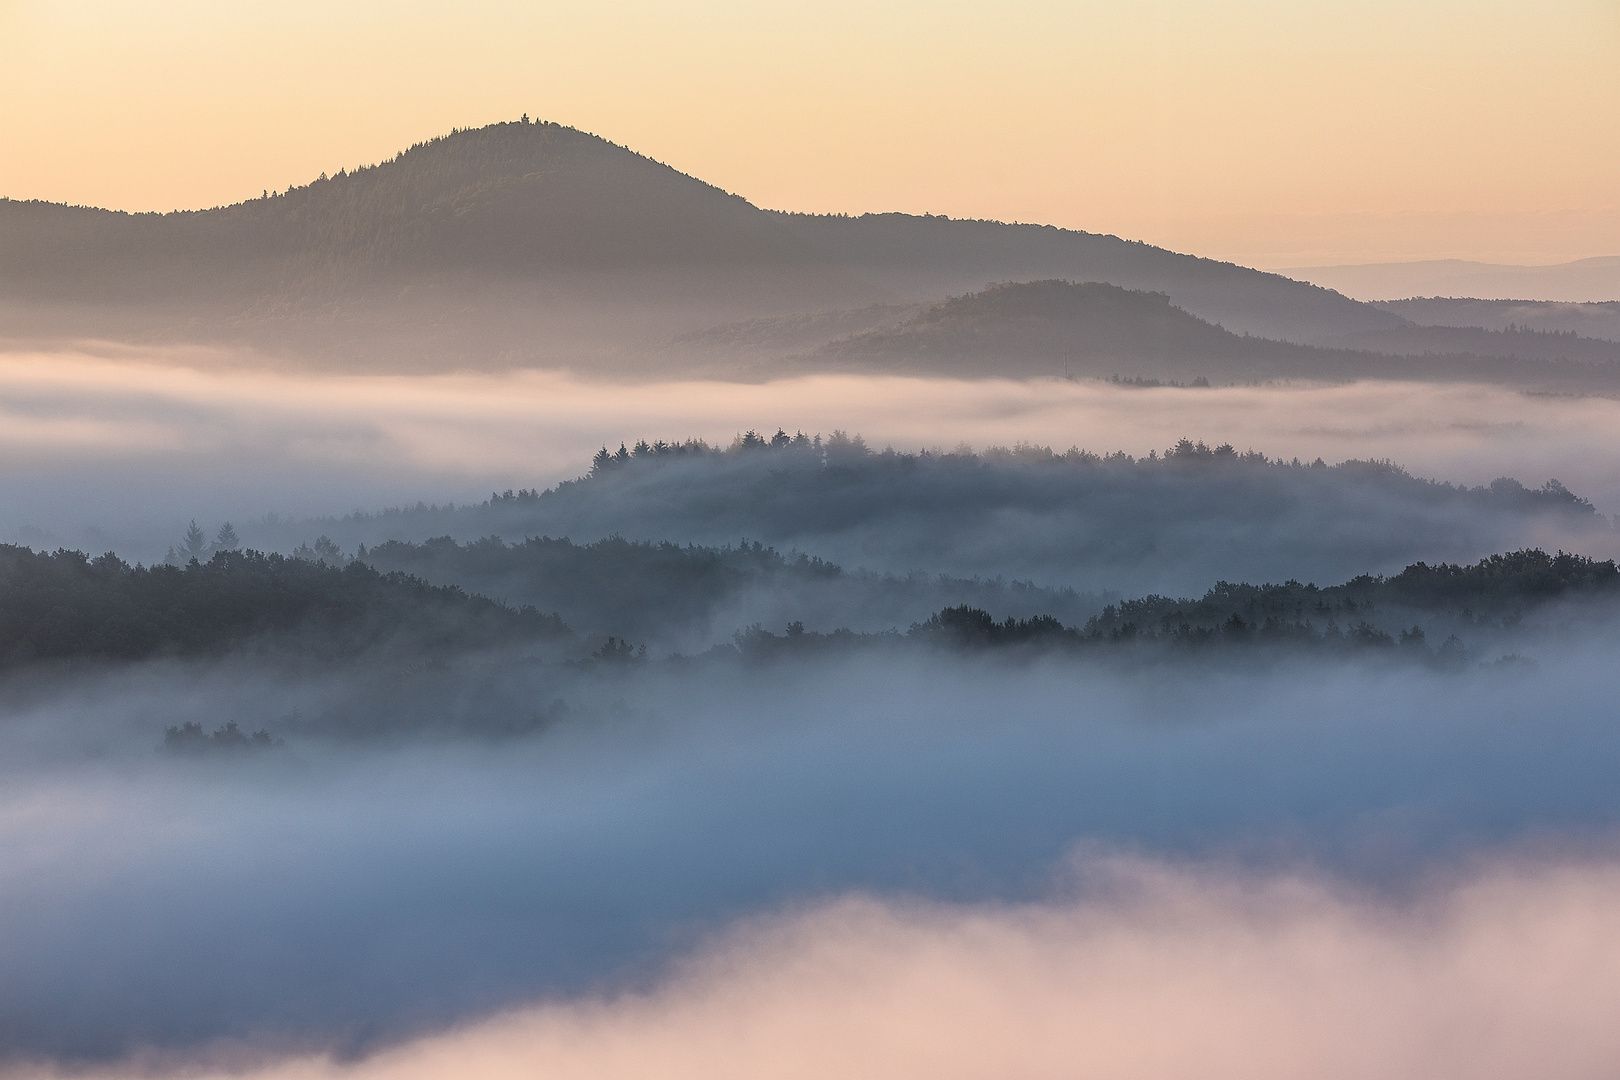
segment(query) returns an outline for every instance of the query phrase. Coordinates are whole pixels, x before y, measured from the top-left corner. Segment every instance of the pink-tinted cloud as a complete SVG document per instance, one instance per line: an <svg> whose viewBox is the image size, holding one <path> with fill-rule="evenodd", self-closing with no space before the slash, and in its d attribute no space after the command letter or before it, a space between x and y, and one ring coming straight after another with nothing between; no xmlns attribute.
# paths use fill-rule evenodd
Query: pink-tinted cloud
<svg viewBox="0 0 1620 1080"><path fill-rule="evenodd" d="M1259 879L1220 870L1115 859L1103 865L1112 887L1092 899L1036 907L962 907L847 898L738 927L653 991L618 999L539 1005L351 1063L302 1058L248 1070L258 1080L436 1080L443 1077L660 1080L977 1080L994 1076L1028 1080L1293 1080L1300 1077L1399 1080L1612 1077L1620 1066L1620 1026L1613 1023L1613 1004L1620 989L1620 866L1610 862L1498 863L1398 902L1378 900L1301 876Z"/></svg>

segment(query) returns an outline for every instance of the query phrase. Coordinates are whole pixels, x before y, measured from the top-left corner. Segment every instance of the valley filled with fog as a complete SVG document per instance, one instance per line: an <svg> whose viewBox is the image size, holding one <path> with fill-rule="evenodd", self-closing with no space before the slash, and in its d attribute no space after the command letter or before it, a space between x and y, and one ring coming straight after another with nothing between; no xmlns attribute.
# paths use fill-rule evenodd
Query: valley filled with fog
<svg viewBox="0 0 1620 1080"><path fill-rule="evenodd" d="M1620 1053L1607 1006L1620 982L1620 726L1620 454L1620 351L1612 299L1415 297L1362 301L1318 285L1101 233L914 214L810 215L766 209L602 138L526 117L421 142L388 160L206 211L144 215L0 198L0 1076L240 1076L305 1080L485 1077L1254 1077L1609 1076Z"/></svg>
<svg viewBox="0 0 1620 1080"><path fill-rule="evenodd" d="M1277 1076L1347 1053L1344 1015L1383 1024L1382 958L1420 938L1409 1006L1436 1024L1483 1025L1522 1002L1504 976L1527 946L1581 930L1586 978L1561 990L1561 1031L1590 1048L1603 1025L1578 1007L1620 961L1620 932L1605 883L1615 874L1611 652L1620 642L1611 401L1474 386L1370 383L1203 388L838 377L759 383L617 384L546 375L319 379L76 354L6 366L8 537L6 612L1 896L7 922L0 1028L17 1075L211 1069L270 1076L430 1075L448 1055L487 1062L487 1074L628 1075L667 1060L671 1076L706 1071L705 1041L750 1032L735 1075L815 1060L853 1075L973 1075L990 1059L1057 1076L1062 1056L1030 994L1128 1031L1168 1007L1184 1034L1223 1014L1198 990L1242 953L1251 1007L1286 1016ZM952 1063L889 1044L916 1010L1000 1018ZM1396 1073L1432 1060L1506 1061L1418 1030L1368 1060ZM1207 1043L1190 1035L1163 1047L1165 1075L1207 1075ZM1283 984L1330 992L1349 1014L1279 1013ZM887 1018L880 1028L848 1027L835 986ZM807 1059L799 1041L827 1024L853 1034Z"/></svg>
<svg viewBox="0 0 1620 1080"><path fill-rule="evenodd" d="M1034 445L1099 454L1159 455L1185 437L1283 461L1391 461L1417 477L1473 487L1507 476L1535 489L1554 478L1607 515L1620 511L1620 470L1605 454L1620 408L1608 397L1543 395L1485 386L1399 382L1277 383L1204 389L1122 386L1099 380L960 380L911 377L816 376L758 383L593 381L554 372L420 376L320 376L218 368L215 352L107 349L12 352L0 357L5 462L0 469L0 539L51 548L61 545L143 561L159 560L194 517L211 532L228 519L252 545L284 551L345 528L344 545L452 534L463 540L555 525L538 520L400 523L413 533L396 537L340 524L344 516L425 504L470 506L506 490L542 490L585 473L599 448L697 438L722 448L747 431L860 435L872 451L934 452ZM570 538L587 542L615 530L644 539L673 539L605 518ZM1475 558L1512 540L1495 536L1445 557ZM705 543L741 540L720 522L704 534ZM1558 534L1522 537L1557 546Z"/></svg>

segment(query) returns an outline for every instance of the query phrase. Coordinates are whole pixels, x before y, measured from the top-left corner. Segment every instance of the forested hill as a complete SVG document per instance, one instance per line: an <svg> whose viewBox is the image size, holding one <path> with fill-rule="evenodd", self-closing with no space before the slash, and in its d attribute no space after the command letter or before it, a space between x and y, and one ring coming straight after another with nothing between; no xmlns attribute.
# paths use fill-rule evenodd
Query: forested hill
<svg viewBox="0 0 1620 1080"><path fill-rule="evenodd" d="M1098 656L1098 650L1136 649L1153 658L1171 660L1203 654L1235 659L1233 650L1295 656L1316 654L1395 658L1456 669L1482 654L1526 643L1520 625L1552 604L1589 604L1599 619L1612 620L1620 593L1620 571L1613 561L1528 549L1487 558L1471 565L1417 563L1390 577L1362 576L1340 585L1323 587L1295 582L1261 585L1219 583L1196 600L1151 596L1108 606L1082 626L1070 626L1050 616L996 618L991 612L965 605L945 609L910 627L905 640L941 647L974 650L1033 650ZM756 626L737 636L736 647L748 659L775 659L881 643L883 637L809 632L795 624L779 635ZM1511 653L1506 658L1522 666L1526 659Z"/></svg>
<svg viewBox="0 0 1620 1080"><path fill-rule="evenodd" d="M42 299L167 299L188 295L252 301L267 295L295 297L377 285L392 289L449 274L522 280L562 273L632 271L656 268L778 268L825 262L810 246L744 200L605 140L560 125L507 123L454 134L414 146L383 164L323 177L301 187L213 210L160 214L130 214L38 203L0 202L0 282L7 293Z"/></svg>
<svg viewBox="0 0 1620 1080"><path fill-rule="evenodd" d="M110 554L93 559L79 552L37 553L22 547L0 544L0 666L40 660L135 660L159 656L217 655L249 643L324 658L345 658L378 647L395 647L426 656L557 638L569 633L560 619L529 608L513 609L454 587L436 587L401 573L382 574L358 562L338 569L321 563L253 552L221 551L207 562L176 566L132 567Z"/></svg>
<svg viewBox="0 0 1620 1080"><path fill-rule="evenodd" d="M1107 236L1046 227L899 215L824 217L774 213L606 140L557 124L513 122L458 132L414 146L391 160L230 206L193 212L134 214L0 199L0 299L41 304L149 305L229 311L253 324L297 310L318 313L338 327L359 314L333 302L374 304L411 323L461 319L471 331L505 305L553 307L586 299L637 306L643 321L676 331L712 324L722 309L733 317L938 298L1000 278L1067 277L1162 291L1191 312L1234 329L1297 336L1400 326L1401 317L1299 281ZM512 322L505 336L533 332L533 320Z"/></svg>
<svg viewBox="0 0 1620 1080"><path fill-rule="evenodd" d="M874 449L859 438L836 432L829 438L748 432L728 448L661 441L601 452L589 476L550 489L508 492L480 505L407 508L259 527L251 540L287 551L324 535L344 553L396 540L567 537L584 545L607 537L718 547L746 538L786 551L807 551L839 565L904 575L917 570L963 578L999 575L1088 591L1183 592L1215 580L1344 579L1366 571L1391 571L1419 559L1457 561L1538 544L1605 551L1614 538L1612 522L1553 480L1528 487L1508 477L1470 488L1416 478L1388 462L1298 462L1188 440L1144 458L1033 446L910 453Z"/></svg>
<svg viewBox="0 0 1620 1080"><path fill-rule="evenodd" d="M114 557L0 546L0 668L15 669L37 661L134 661L159 657L219 657L239 649L324 661L371 655L419 664L499 649L531 658L543 647L562 658L617 662L644 655L668 624L690 618L692 606L715 609L740 574L783 566L775 553L757 548L729 551L544 542L538 547L459 549L462 569L480 560L503 562L508 573L565 561L575 577L568 603L588 621L607 622L631 606L645 608L636 643L617 636L575 637L561 619L527 606L516 608L397 572L382 573L358 559L342 567L254 552L223 552L186 566L131 567ZM1003 615L1019 598L996 583L976 596L999 610L964 602L933 611L902 633L898 625L852 634L836 606L806 611L813 630L792 610L809 596L781 572L762 582L780 594L786 635L771 634L758 620L737 619L724 633L746 657L907 642L923 646L984 647L1023 645L1072 648L1124 644L1382 647L1402 642L1427 658L1436 656L1426 642L1455 638L1449 657L1513 642L1523 623L1551 603L1606 601L1599 617L1613 618L1620 574L1613 562L1529 548L1467 565L1415 563L1392 577L1361 576L1340 585L1218 583L1197 600L1151 596L1110 604L1082 623L1066 623L1050 613ZM799 560L799 578L838 578L839 570L814 560ZM1021 600L1064 602L1064 594L1029 589ZM384 553L390 561L409 561L412 549ZM730 644L706 655L729 655Z"/></svg>
<svg viewBox="0 0 1620 1080"><path fill-rule="evenodd" d="M1364 349L1331 349L1239 335L1189 314L1163 293L1134 291L1102 282L1041 281L999 284L922 309L889 326L875 328L833 340L800 358L806 368L901 371L973 377L1090 376L1224 383L1288 377L1339 380L1360 378L1481 379L1545 389L1589 389L1620 387L1620 345L1570 335L1413 327L1348 336Z"/></svg>
<svg viewBox="0 0 1620 1080"><path fill-rule="evenodd" d="M1490 556L1472 565L1414 563L1392 577L1363 575L1337 586L1322 587L1291 581L1281 584L1254 585L1220 582L1197 600L1150 596L1110 606L1085 625L1086 637L1194 637L1218 631L1230 636L1255 633L1296 634L1309 627L1319 632L1333 625L1345 629L1412 617L1452 616L1471 624L1511 623L1541 605L1572 598L1608 598L1620 595L1620 573L1613 560L1597 560L1563 552L1551 555L1537 548Z"/></svg>
<svg viewBox="0 0 1620 1080"><path fill-rule="evenodd" d="M793 231L853 271L885 284L901 295L924 300L975 290L991 282L1051 279L1104 282L1130 289L1165 293L1177 307L1238 332L1299 342L1406 325L1404 316L1349 299L1338 292L1231 263L1174 253L1142 242L1042 225L888 213L856 216L783 214Z"/></svg>
<svg viewBox="0 0 1620 1080"><path fill-rule="evenodd" d="M1220 369L1258 353L1294 357L1310 351L1276 342L1248 342L1173 305L1166 294L1128 290L1105 283L1044 280L1024 283L1003 283L934 305L891 327L874 329L830 342L817 352L831 363L867 366L876 363L967 367L992 357L1010 373L1025 373L1033 365L1043 374L1064 374L1064 363L1072 363L1074 374L1096 374L1101 364L1112 372L1141 370L1144 365L1182 370L1189 365Z"/></svg>

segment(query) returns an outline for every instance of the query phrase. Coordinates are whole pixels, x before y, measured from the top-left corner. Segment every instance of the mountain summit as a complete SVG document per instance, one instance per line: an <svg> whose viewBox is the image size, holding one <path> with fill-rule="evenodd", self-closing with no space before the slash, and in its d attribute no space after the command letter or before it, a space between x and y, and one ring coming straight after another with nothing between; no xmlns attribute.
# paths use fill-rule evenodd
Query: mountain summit
<svg viewBox="0 0 1620 1080"><path fill-rule="evenodd" d="M191 290L217 296L250 287L294 294L449 274L525 280L561 273L621 272L657 268L779 266L816 261L812 250L778 221L742 199L605 140L557 124L514 122L453 133L412 147L385 163L321 178L282 193L205 211L131 214L39 203L0 202L0 281L12 294L137 299L166 297Z"/></svg>
<svg viewBox="0 0 1620 1080"><path fill-rule="evenodd" d="M1062 277L1164 293L1179 308L1230 330L1301 340L1403 326L1398 315L1287 278L1111 237L1040 226L895 214L813 216L770 211L602 138L561 125L524 120L459 131L411 147L389 161L234 205L199 211L133 214L36 202L0 201L0 331L180 337L242 342L351 361L368 352L368 366L486 366L643 355L654 341L726 320L936 300L996 281Z"/></svg>

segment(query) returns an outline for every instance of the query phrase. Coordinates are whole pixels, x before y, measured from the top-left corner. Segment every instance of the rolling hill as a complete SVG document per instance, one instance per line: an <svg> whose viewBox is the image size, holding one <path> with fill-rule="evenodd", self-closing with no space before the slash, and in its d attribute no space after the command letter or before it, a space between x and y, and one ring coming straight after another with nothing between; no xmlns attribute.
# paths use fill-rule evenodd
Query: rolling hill
<svg viewBox="0 0 1620 1080"><path fill-rule="evenodd" d="M1401 326L1399 316L1287 278L1105 236L1038 226L890 214L832 217L772 212L604 139L556 124L513 122L460 131L412 147L386 162L231 206L163 214L138 214L0 199L0 336L89 335L240 343L315 357L320 363L394 367L506 367L537 362L624 366L659 340L726 321L928 301L1007 278L1066 277L1163 292L1186 311L1237 330L1302 339Z"/></svg>
<svg viewBox="0 0 1620 1080"><path fill-rule="evenodd" d="M1544 385L1609 385L1613 343L1500 326L1500 310L1359 302L1312 284L1119 238L1045 226L898 214L810 215L771 211L602 138L556 124L521 121L459 131L414 146L385 162L226 207L145 215L0 198L0 340L87 338L247 347L249 362L397 372L554 366L607 375L755 377L811 367L929 370L968 375L1082 373L1338 378L1422 371ZM1538 331L1573 315L1538 311ZM1595 327L1608 312L1579 311Z"/></svg>
<svg viewBox="0 0 1620 1080"><path fill-rule="evenodd" d="M1236 334L1179 308L1163 293L1136 291L1105 283L1045 280L1000 284L913 311L889 324L830 340L814 349L777 362L774 369L880 371L972 377L1112 376L1187 383L1200 378L1218 383L1290 378L1330 381L1363 378L1487 381L1538 389L1613 391L1620 386L1620 349L1612 343L1567 335L1410 327L1380 333L1391 335L1388 348L1329 348ZM1522 340L1533 342L1546 355L1517 355L1492 343ZM1396 348L1401 334L1423 344L1425 333L1436 347L1426 350Z"/></svg>
<svg viewBox="0 0 1620 1080"><path fill-rule="evenodd" d="M837 273L810 246L744 200L601 139L556 124L504 124L457 133L414 146L385 163L235 205L194 212L132 214L40 203L0 202L0 282L10 297L120 300L321 295L335 291L392 288L433 277L471 275L487 280L534 280L562 274L612 274L671 268L717 271L816 266L824 275Z"/></svg>

